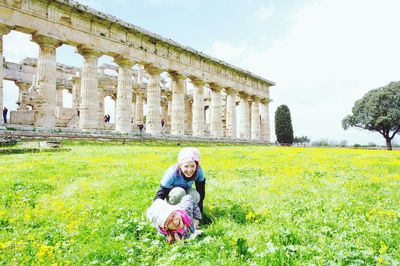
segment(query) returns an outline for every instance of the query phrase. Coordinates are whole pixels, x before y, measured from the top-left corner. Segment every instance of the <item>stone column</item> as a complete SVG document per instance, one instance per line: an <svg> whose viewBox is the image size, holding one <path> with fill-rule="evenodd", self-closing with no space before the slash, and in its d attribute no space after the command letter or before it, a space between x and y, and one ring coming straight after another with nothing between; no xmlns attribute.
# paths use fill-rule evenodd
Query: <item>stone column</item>
<svg viewBox="0 0 400 266"><path fill-rule="evenodd" d="M56 106L59 107L63 107L63 91L65 86L60 84L57 84L56 87Z"/></svg>
<svg viewBox="0 0 400 266"><path fill-rule="evenodd" d="M205 125L204 112L204 85L205 85L204 81L203 81L199 79L192 79L193 85L194 85L193 98L193 103L192 108L193 116L192 120L193 124L193 136L204 136Z"/></svg>
<svg viewBox="0 0 400 266"><path fill-rule="evenodd" d="M100 53L92 49L84 47L78 47L78 52L83 56L84 60L84 64L82 69L81 86L80 95L81 93L80 106L80 116L79 125L80 129L88 130L97 129L99 125L98 121L99 105L98 76L97 75L97 63Z"/></svg>
<svg viewBox="0 0 400 266"><path fill-rule="evenodd" d="M115 62L119 65L118 78L117 100L116 109L116 114L115 131L123 133L127 133L131 132L132 128L131 122L132 120L132 83L133 85L132 76L132 69L131 69L134 64L135 63L124 58L119 57L115 58Z"/></svg>
<svg viewBox="0 0 400 266"><path fill-rule="evenodd" d="M251 139L254 140L260 140L261 135L260 128L260 115L259 102L259 98L254 96L250 98L252 99L251 106Z"/></svg>
<svg viewBox="0 0 400 266"><path fill-rule="evenodd" d="M193 101L191 98L187 97L185 97L185 134L190 135L192 135L193 131L192 130L192 115L193 117L192 111L192 107Z"/></svg>
<svg viewBox="0 0 400 266"><path fill-rule="evenodd" d="M80 101L80 93L81 79L78 77L72 77L72 108L77 111L79 111Z"/></svg>
<svg viewBox="0 0 400 266"><path fill-rule="evenodd" d="M221 112L222 108L221 91L221 87L216 84L210 84L211 95L210 112L210 135L213 137L219 138L223 136L222 127L222 116Z"/></svg>
<svg viewBox="0 0 400 266"><path fill-rule="evenodd" d="M161 99L160 84L161 79L160 75L162 71L161 69L149 65L146 66L146 70L149 75L149 81L147 91L147 107L148 111L146 119L146 132L152 134L156 134L156 135L161 133L161 110L160 103Z"/></svg>
<svg viewBox="0 0 400 266"><path fill-rule="evenodd" d="M18 98L18 102L19 104L17 108L17 110L27 110L27 105L26 96L25 96L28 92L28 91L31 86L32 85L28 83L15 81L16 86L19 88Z"/></svg>
<svg viewBox="0 0 400 266"><path fill-rule="evenodd" d="M236 93L233 89L227 88L226 87L225 91L227 95L226 104L226 137L229 138L236 138L236 134L237 128L236 130L237 125L236 118Z"/></svg>
<svg viewBox="0 0 400 266"><path fill-rule="evenodd" d="M140 124L144 124L143 113L143 93L141 92L137 92L136 95L136 106L135 117L135 121L134 121L136 125Z"/></svg>
<svg viewBox="0 0 400 266"><path fill-rule="evenodd" d="M98 109L98 124L100 127L98 128L103 128L104 124L105 106L104 104L105 100L104 101L105 94L105 90L103 89L99 89L98 92L98 104L99 102Z"/></svg>
<svg viewBox="0 0 400 266"><path fill-rule="evenodd" d="M0 24L0 109L2 112L3 108L3 80L4 76L3 63L3 35L5 35L9 33L11 29L8 27ZM1 120L2 122L2 119Z"/></svg>
<svg viewBox="0 0 400 266"><path fill-rule="evenodd" d="M136 94L132 93L132 105L131 118L130 125L133 131L136 129L135 119L136 109Z"/></svg>
<svg viewBox="0 0 400 266"><path fill-rule="evenodd" d="M250 139L250 130L249 111L249 106L248 97L250 96L244 93L239 93L240 99L240 126L239 130L240 138L245 139Z"/></svg>
<svg viewBox="0 0 400 266"><path fill-rule="evenodd" d="M268 99L262 99L261 102L261 111L260 109L261 117L261 140L268 142L270 142L270 131L269 112L269 106L270 100Z"/></svg>
<svg viewBox="0 0 400 266"><path fill-rule="evenodd" d="M171 128L171 135L179 135L181 136L185 134L185 104L184 99L185 101L185 87L184 83L185 77L182 75L175 73L170 73L172 84L172 93Z"/></svg>
<svg viewBox="0 0 400 266"><path fill-rule="evenodd" d="M171 121L172 103L172 94L169 90L166 94L167 110L166 118L165 123L165 128L164 132L170 134L171 130Z"/></svg>
<svg viewBox="0 0 400 266"><path fill-rule="evenodd" d="M55 127L56 119L56 48L61 45L60 41L41 35L33 35L31 40L39 45L40 49L38 61L37 65L36 84L35 112L34 117L34 125L37 127L41 127L50 128Z"/></svg>
<svg viewBox="0 0 400 266"><path fill-rule="evenodd" d="M164 122L164 127L165 129L167 121L168 113L168 100L169 99L165 98L161 100L161 118ZM166 131L163 129L164 133Z"/></svg>

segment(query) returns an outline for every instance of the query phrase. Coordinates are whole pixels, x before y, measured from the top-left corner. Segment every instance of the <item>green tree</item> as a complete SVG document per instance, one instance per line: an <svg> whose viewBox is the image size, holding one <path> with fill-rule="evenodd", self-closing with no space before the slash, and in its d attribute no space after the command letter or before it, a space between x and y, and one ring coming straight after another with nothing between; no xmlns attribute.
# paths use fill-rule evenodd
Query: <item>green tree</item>
<svg viewBox="0 0 400 266"><path fill-rule="evenodd" d="M400 82L392 82L383 87L369 91L368 93L364 95L362 99L356 101L352 110L352 114L344 118L342 122L342 125L344 129L351 127L356 127L372 131L377 131L385 138L387 147L388 150L392 150L392 146L391 141L400 130Z"/></svg>
<svg viewBox="0 0 400 266"><path fill-rule="evenodd" d="M279 105L275 113L275 132L277 139L278 143L281 145L292 145L294 140L293 130L290 112L288 106L284 105Z"/></svg>
<svg viewBox="0 0 400 266"><path fill-rule="evenodd" d="M311 141L307 136L303 136L297 137L298 136L294 137L294 139L293 143L301 145L306 144L311 142Z"/></svg>

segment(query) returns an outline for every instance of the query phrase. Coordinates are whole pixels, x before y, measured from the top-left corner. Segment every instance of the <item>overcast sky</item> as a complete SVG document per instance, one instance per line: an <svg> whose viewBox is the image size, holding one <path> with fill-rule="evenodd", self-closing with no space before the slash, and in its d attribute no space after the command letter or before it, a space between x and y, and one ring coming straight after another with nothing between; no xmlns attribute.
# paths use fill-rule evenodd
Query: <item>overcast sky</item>
<svg viewBox="0 0 400 266"><path fill-rule="evenodd" d="M400 1L396 0L263 0L193 0L189 1L183 0L80 0L80 2L102 12L109 14L158 34L252 72L275 82L276 86L270 88L270 94L273 101L270 106L271 140L275 141L274 126L274 114L278 105L285 104L290 108L295 137L305 135L314 140L327 139L339 142L346 139L349 144L366 144L370 142L384 145L384 140L379 134L355 129L344 131L341 127L341 120L350 113L354 102L370 90L400 79L400 36L399 32L400 20ZM27 56L38 57L38 47L29 41L29 36L14 32L4 37L4 54L6 60L18 62L22 58ZM57 49L57 62L78 66L82 66L82 58L74 52L74 48L64 45ZM15 110L15 86L10 82L5 82L4 104ZM100 62L111 62L111 58L103 57Z"/></svg>

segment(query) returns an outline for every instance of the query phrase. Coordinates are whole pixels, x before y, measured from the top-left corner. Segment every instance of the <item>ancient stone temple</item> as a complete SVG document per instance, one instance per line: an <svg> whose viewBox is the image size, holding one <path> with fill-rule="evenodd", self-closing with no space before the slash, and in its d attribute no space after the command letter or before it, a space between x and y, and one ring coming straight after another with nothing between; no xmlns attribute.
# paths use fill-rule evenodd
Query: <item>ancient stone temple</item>
<svg viewBox="0 0 400 266"><path fill-rule="evenodd" d="M72 127L84 130L113 130L123 133L128 133L137 130L137 124L143 124L146 133L154 135L169 134L176 136L188 135L198 137L227 138L237 138L269 142L270 137L269 112L269 87L274 85L273 82L160 36L118 19L93 10L74 1L64 0L6 0L0 2L0 59L4 58L2 38L12 30L30 34L33 42L40 46L38 58L26 58L18 64L0 60L0 106L2 110L3 94L3 79L12 80L19 87L18 110L11 113L11 123L31 125L39 128ZM56 63L56 48L64 44L74 46L83 59L83 68L78 68ZM115 101L115 125L104 124L104 96L111 96ZM98 65L98 58L103 55L112 56L116 65ZM65 90L72 94L72 108L63 107L63 94ZM118 75L105 74L104 69L114 69ZM147 113L144 118L144 105ZM240 125L236 122L239 116ZM166 75L169 81L164 80Z"/></svg>

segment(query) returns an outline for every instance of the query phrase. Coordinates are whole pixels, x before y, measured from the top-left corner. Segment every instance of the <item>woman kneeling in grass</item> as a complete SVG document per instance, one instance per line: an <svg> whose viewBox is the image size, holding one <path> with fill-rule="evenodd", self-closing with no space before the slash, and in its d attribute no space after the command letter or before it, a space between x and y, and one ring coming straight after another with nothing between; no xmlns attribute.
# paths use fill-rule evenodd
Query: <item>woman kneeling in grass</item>
<svg viewBox="0 0 400 266"><path fill-rule="evenodd" d="M201 218L202 218L198 203L191 195L185 195L177 205L171 205L164 200L158 198L154 201L147 211L146 215L151 222L155 225L159 232L165 235L167 243L178 242L189 238L192 234L195 236L202 232L196 229Z"/></svg>
<svg viewBox="0 0 400 266"><path fill-rule="evenodd" d="M203 203L205 196L205 178L204 173L200 164L200 156L199 151L195 148L189 147L181 150L178 156L178 162L167 169L163 177L159 188L154 199L167 199L168 202L173 205L178 204L183 196L187 194L192 196L198 203L201 213L203 213ZM194 182L196 189L191 188Z"/></svg>

